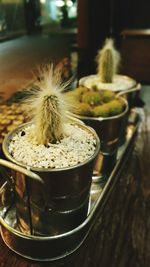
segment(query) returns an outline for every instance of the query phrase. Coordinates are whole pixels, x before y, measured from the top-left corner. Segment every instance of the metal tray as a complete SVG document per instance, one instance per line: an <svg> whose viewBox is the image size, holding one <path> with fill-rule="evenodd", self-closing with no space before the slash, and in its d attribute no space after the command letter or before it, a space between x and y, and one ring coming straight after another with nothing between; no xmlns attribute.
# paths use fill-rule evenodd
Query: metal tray
<svg viewBox="0 0 150 267"><path fill-rule="evenodd" d="M1 235L6 245L12 250L18 254L26 258L34 260L43 261L51 261L60 259L65 257L77 250L82 244L91 231L94 224L97 218L102 212L105 205L121 173L129 154L133 149L133 147L140 119L136 109L132 111L128 124L127 129L126 140L124 144L120 146L118 150L116 162L110 173L105 176L98 176L98 179L93 178L90 194L90 200L89 209L87 217L84 222L77 227L70 231L60 235L43 237L39 236L26 235L19 231L17 227L16 215L16 211L13 205L12 200L13 198L11 197L13 193L10 189L9 184L6 182L1 186L0 191L0 215L1 231ZM100 158L104 156L101 154Z"/></svg>

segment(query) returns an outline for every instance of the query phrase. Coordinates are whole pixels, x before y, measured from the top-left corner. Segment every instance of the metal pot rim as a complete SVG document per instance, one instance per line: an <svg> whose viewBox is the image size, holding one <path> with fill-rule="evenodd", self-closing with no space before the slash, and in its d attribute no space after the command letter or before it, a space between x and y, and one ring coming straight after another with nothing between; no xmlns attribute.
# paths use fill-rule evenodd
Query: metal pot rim
<svg viewBox="0 0 150 267"><path fill-rule="evenodd" d="M8 160L9 160L16 164L32 171L39 172L60 172L78 168L94 160L98 153L100 149L100 140L95 130L92 128L86 125L77 123L72 123L74 124L78 124L80 127L85 129L92 133L96 141L96 146L93 155L83 162L73 166L62 168L53 169L51 168L38 168L30 166L27 165L20 162L19 162L12 157L8 150L8 146L9 142L14 134L18 132L22 129L26 127L26 125L28 125L32 124L32 122L28 122L20 125L13 130L9 132L7 136L6 135L3 141L2 146L2 147L4 154Z"/></svg>
<svg viewBox="0 0 150 267"><path fill-rule="evenodd" d="M128 76L119 74L117 74L113 77L118 78L122 78L123 80L128 81L131 85L126 88L122 89L118 88L113 89L113 90L109 88L107 89L112 91L115 92L122 92L132 88L135 86L136 86L137 82L132 78ZM84 83L87 79L94 78L98 77L98 74L93 74L85 76L81 78L80 77L79 84L80 86L84 85ZM100 88L102 89L98 88L101 90L107 90L102 88ZM108 83L104 83L105 85ZM110 84L109 82L108 84Z"/></svg>

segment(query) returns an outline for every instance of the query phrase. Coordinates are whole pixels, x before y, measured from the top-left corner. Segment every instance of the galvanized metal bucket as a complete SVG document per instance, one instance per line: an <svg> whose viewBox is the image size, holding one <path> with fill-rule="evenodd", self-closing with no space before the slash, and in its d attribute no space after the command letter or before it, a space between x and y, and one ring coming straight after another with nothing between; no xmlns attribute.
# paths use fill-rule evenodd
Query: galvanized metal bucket
<svg viewBox="0 0 150 267"><path fill-rule="evenodd" d="M22 125L8 134L3 143L3 151L7 159L8 159L12 162L5 163L1 159L0 164L11 169L12 180L10 181L14 195L14 203L16 207L17 215L17 222L20 231L26 234L49 236L53 236L64 233L73 229L83 222L87 216L89 204L90 187L91 186L94 162L100 148L100 142L98 137L94 130L80 123L79 126L93 135L96 141L96 146L94 154L89 159L82 163L71 167L58 169L30 168L29 171L27 166L16 161L9 153L8 148L10 141L15 134L23 129L24 125Z"/></svg>
<svg viewBox="0 0 150 267"><path fill-rule="evenodd" d="M81 120L86 124L93 128L96 132L100 138L101 142L101 150L103 153L107 153L111 154L115 152L118 148L121 139L125 139L126 130L127 122L128 106L128 102L123 98L121 98L125 105L125 108L123 112L118 115L113 116L104 118L105 117L91 117L87 116L75 115L77 118Z"/></svg>

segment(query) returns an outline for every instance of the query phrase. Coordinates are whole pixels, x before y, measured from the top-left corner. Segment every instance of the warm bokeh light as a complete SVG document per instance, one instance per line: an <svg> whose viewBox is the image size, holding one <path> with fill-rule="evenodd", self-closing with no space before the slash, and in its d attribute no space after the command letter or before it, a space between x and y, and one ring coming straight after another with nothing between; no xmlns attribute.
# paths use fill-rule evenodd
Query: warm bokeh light
<svg viewBox="0 0 150 267"><path fill-rule="evenodd" d="M41 3L44 4L46 3L46 0L40 0Z"/></svg>

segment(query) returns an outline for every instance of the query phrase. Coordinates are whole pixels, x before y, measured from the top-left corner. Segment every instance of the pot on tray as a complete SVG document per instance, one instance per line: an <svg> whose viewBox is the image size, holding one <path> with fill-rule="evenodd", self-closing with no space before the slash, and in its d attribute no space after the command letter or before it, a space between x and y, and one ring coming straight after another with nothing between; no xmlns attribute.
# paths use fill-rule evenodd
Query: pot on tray
<svg viewBox="0 0 150 267"><path fill-rule="evenodd" d="M92 74L94 75L89 75L81 78L79 81L79 86L84 86L90 89L95 88L96 88L99 90L110 90L114 92L119 96L124 96L127 100L130 108L134 106L135 106L135 99L137 94L141 89L141 84L136 82L135 80L127 76L123 75L116 74L114 77L114 82L110 83L102 83L98 74Z"/></svg>
<svg viewBox="0 0 150 267"><path fill-rule="evenodd" d="M9 145L14 136L18 133L24 131L25 127L31 126L31 123L27 123L20 126L8 134L5 138L3 144L3 151L6 157L9 161L0 160L0 165L8 168L12 171L10 180L11 188L14 192L14 204L16 208L17 220L19 230L23 233L41 236L52 236L64 233L76 227L84 221L88 213L90 189L92 178L94 162L100 148L100 142L98 137L94 130L80 123L75 123L78 127L92 135L95 140L95 149L93 154L83 162L70 167L60 168L40 168L29 166L18 161L13 157L9 151Z"/></svg>

